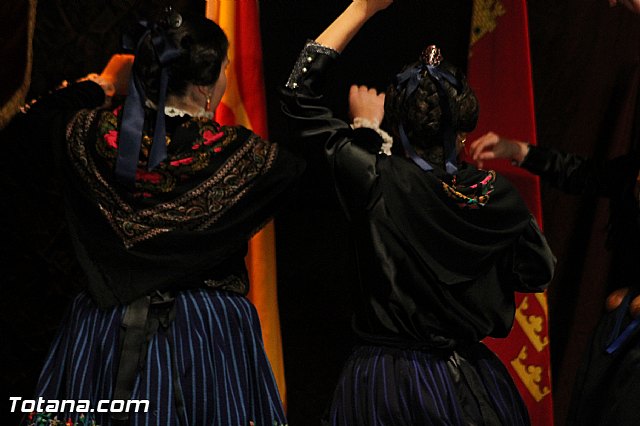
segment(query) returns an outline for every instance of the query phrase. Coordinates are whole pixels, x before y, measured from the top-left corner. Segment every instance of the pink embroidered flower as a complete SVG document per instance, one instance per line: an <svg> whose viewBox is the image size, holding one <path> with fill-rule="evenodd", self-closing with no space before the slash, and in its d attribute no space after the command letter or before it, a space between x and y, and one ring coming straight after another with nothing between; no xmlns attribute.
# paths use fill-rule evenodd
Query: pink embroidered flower
<svg viewBox="0 0 640 426"><path fill-rule="evenodd" d="M213 148L213 151L217 153L222 151L222 147L218 146L217 146Z"/></svg>
<svg viewBox="0 0 640 426"><path fill-rule="evenodd" d="M199 149L201 145L199 144L195 144L193 145L192 146L192 150L197 150Z"/></svg>
<svg viewBox="0 0 640 426"><path fill-rule="evenodd" d="M169 164L174 167L176 167L184 165L188 165L192 163L193 163L193 157L187 157L182 159L171 161Z"/></svg>
<svg viewBox="0 0 640 426"><path fill-rule="evenodd" d="M224 132L219 132L214 134L211 130L206 130L203 134L204 144L208 146L212 144L220 139L224 136Z"/></svg>
<svg viewBox="0 0 640 426"><path fill-rule="evenodd" d="M118 136L118 132L115 130L111 130L103 136L104 140L107 144L110 147L116 149L118 148L117 142Z"/></svg>
<svg viewBox="0 0 640 426"><path fill-rule="evenodd" d="M138 169L136 173L136 180L144 181L145 182L149 182L153 184L157 184L161 182L162 178L162 175L158 173L154 172L149 172L144 170Z"/></svg>

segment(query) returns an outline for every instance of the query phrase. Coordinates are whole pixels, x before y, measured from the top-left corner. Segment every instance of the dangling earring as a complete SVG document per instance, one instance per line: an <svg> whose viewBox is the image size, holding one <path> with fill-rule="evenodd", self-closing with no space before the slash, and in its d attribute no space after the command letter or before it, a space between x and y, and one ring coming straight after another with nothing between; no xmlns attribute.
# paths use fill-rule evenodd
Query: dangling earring
<svg viewBox="0 0 640 426"><path fill-rule="evenodd" d="M465 144L466 140L466 137L465 137L460 140L460 144L462 145L462 148L465 153L465 154L469 155L469 153Z"/></svg>
<svg viewBox="0 0 640 426"><path fill-rule="evenodd" d="M198 86L197 89L200 93L206 97L206 100L204 110L206 112L211 112L211 100L212 94L210 90L208 91L203 88L204 87Z"/></svg>

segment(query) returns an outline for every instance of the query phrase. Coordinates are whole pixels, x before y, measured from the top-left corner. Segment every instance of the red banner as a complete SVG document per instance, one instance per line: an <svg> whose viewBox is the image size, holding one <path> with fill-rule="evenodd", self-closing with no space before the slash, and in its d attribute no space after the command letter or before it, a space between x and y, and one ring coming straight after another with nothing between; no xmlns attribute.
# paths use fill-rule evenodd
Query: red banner
<svg viewBox="0 0 640 426"><path fill-rule="evenodd" d="M472 140L491 130L507 137L536 144L534 106L526 4L524 0L474 0L469 65L469 81L480 101L480 118L477 130L467 138ZM510 336L506 339L487 339L486 343L496 352L508 368L528 407L533 426L553 425L553 409L551 393L550 362L548 330L548 314L545 294L518 294L516 301L516 319ZM494 169L508 178L519 190L540 225L542 221L539 182L538 178L504 161L487 162L483 167Z"/></svg>
<svg viewBox="0 0 640 426"><path fill-rule="evenodd" d="M216 121L224 125L243 125L262 137L267 138L267 120L262 65L262 55L258 4L257 0L238 1L234 0L218 0L207 2L207 17L218 23L225 32L229 40L230 46L228 54L230 63L227 73L228 83L226 92L216 112ZM283 403L286 403L286 393L277 297L274 223L270 223L250 241L249 252L246 259L251 283L251 289L249 297L256 307L260 318L265 348L275 376Z"/></svg>

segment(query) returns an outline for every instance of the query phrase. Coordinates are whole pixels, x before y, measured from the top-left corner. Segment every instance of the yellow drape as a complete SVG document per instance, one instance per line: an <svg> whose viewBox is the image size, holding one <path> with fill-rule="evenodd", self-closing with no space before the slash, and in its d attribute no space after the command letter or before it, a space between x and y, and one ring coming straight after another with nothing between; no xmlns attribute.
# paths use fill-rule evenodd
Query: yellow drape
<svg viewBox="0 0 640 426"><path fill-rule="evenodd" d="M251 285L249 297L256 307L261 321L263 338L267 355L270 361L283 403L286 404L286 393L277 296L275 245L275 231L272 221L264 228L249 243L249 251L246 259ZM239 124L255 131L259 120L265 120L260 127L266 129L266 108L263 104L263 113L250 116L245 107L247 99L243 99L241 87L242 81L241 72L256 72L256 69L240 70L236 58L241 54L250 56L253 52L238 52L236 41L240 30L245 31L255 31L259 26L257 22L239 29L237 13L239 2L234 0L208 0L207 5L206 16L219 24L228 37L230 46L229 51L230 66L227 71L228 87L221 102L234 113L236 123L220 123L224 124ZM246 0L242 7L255 7L257 12L258 5L256 0ZM254 92L254 88L246 92L248 97ZM252 49L261 49L259 44Z"/></svg>

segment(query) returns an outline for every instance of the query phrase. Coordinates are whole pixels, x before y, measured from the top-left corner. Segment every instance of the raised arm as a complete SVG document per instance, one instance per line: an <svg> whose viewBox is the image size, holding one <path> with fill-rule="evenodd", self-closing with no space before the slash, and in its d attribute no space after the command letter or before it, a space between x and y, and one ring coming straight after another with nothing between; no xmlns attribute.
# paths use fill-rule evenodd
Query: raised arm
<svg viewBox="0 0 640 426"><path fill-rule="evenodd" d="M591 195L609 197L616 197L621 188L620 182L630 182L637 176L637 159L632 158L634 154L629 154L609 160L598 160L556 150L550 148L531 146L524 142L506 139L490 131L470 144L470 155L482 167L483 161L501 158L510 159L517 165L541 177L552 185L567 193L579 195Z"/></svg>
<svg viewBox="0 0 640 426"><path fill-rule="evenodd" d="M347 45L364 24L374 15L379 11L384 9L394 2L392 0L354 0L336 20L330 24L322 34L316 38L316 42L322 45L333 49L338 52L342 52Z"/></svg>
<svg viewBox="0 0 640 426"><path fill-rule="evenodd" d="M286 88L295 90L296 94L316 96L322 88L324 75L330 64L335 60L366 22L379 11L384 9L392 4L393 0L354 0L314 41L308 43L300 54L287 82Z"/></svg>
<svg viewBox="0 0 640 426"><path fill-rule="evenodd" d="M367 193L367 188L371 185L374 177L372 172L378 151L384 148L384 138L380 133L367 127L363 122L355 130L344 120L334 116L333 112L326 104L324 94L326 74L347 44L371 16L390 5L392 0L354 0L334 22L314 40L307 43L300 54L281 93L282 111L289 118L290 130L300 140L292 148L303 152L307 158L314 159L321 153L327 159L334 181L342 183L339 197L348 211L360 205L362 195ZM363 87L351 89L350 104L353 114L373 123L382 120L382 108L384 97L373 90ZM370 101L374 101L372 105L366 105Z"/></svg>

